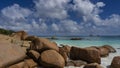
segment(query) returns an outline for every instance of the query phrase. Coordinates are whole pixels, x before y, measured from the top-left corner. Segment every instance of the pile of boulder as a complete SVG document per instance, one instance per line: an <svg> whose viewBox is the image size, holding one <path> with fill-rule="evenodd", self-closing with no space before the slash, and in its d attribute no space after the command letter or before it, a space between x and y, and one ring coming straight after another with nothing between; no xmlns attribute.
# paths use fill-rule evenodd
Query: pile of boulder
<svg viewBox="0 0 120 68"><path fill-rule="evenodd" d="M10 36L11 42L0 42L0 60L1 60L0 64L0 68L34 68L40 67L45 68L62 68L70 66L80 67L83 66L83 68L102 68L104 67L100 66L101 62L101 57L105 57L109 55L109 53L113 53L117 51L112 47L108 45L104 45L99 47L94 46L83 48L65 45L57 46L57 44L56 43L49 40L49 39L37 37L35 36L28 36L28 34L27 33L23 31L20 31L15 33ZM113 62L112 62L110 67L113 68L119 68L120 66L119 61L120 63L120 57L118 56L113 59ZM115 66L117 65L118 67ZM18 43L19 41L19 45Z"/></svg>

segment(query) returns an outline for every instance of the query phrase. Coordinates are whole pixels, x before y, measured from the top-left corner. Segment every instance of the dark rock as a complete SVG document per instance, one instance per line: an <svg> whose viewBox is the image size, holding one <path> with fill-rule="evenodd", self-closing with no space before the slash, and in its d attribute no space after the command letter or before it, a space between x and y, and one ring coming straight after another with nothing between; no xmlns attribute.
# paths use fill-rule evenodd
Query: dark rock
<svg viewBox="0 0 120 68"><path fill-rule="evenodd" d="M113 58L110 68L120 68L120 56L117 56Z"/></svg>
<svg viewBox="0 0 120 68"><path fill-rule="evenodd" d="M82 38L72 38L69 40L82 40Z"/></svg>
<svg viewBox="0 0 120 68"><path fill-rule="evenodd" d="M64 59L57 51L53 50L47 50L41 53L41 57L40 60L39 60L41 65L46 68L48 67L49 68L63 68L65 65L65 60Z"/></svg>
<svg viewBox="0 0 120 68"><path fill-rule="evenodd" d="M82 48L72 47L70 53L70 59L75 60L81 60L85 61L89 63L94 63L95 62L100 64L101 62L100 54L98 50L94 48Z"/></svg>

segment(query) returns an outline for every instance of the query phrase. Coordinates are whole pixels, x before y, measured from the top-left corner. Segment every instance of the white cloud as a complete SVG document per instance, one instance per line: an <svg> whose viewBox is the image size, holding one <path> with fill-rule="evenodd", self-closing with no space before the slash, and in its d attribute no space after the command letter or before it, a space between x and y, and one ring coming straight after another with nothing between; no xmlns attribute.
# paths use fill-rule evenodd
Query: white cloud
<svg viewBox="0 0 120 68"><path fill-rule="evenodd" d="M37 12L36 12L35 16L40 17L44 17L42 18L46 17L45 18L49 17L47 18L59 19L63 19L67 17L68 15L65 7L67 4L69 0L36 0L35 2L34 0L35 6L35 8Z"/></svg>
<svg viewBox="0 0 120 68"><path fill-rule="evenodd" d="M51 26L52 30L57 32L57 30L58 32L60 28L59 28L57 24L53 23Z"/></svg>
<svg viewBox="0 0 120 68"><path fill-rule="evenodd" d="M76 12L77 11L82 15L83 14L84 15L88 15L92 13L94 9L95 5L93 4L88 0L73 0L74 3L73 8Z"/></svg>
<svg viewBox="0 0 120 68"><path fill-rule="evenodd" d="M18 4L14 4L14 5L6 7L7 8L2 9L2 11L1 11L3 15L9 18L14 19L18 19L27 17L32 13L29 9L23 8L21 8Z"/></svg>

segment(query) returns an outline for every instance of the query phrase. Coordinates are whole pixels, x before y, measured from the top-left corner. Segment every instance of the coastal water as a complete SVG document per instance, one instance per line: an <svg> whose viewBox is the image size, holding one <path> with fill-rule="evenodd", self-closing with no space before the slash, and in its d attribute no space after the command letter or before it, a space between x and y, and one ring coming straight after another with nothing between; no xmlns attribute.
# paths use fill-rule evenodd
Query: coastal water
<svg viewBox="0 0 120 68"><path fill-rule="evenodd" d="M76 37L78 38L82 38L82 40L69 40L72 38L77 38L75 37L57 37L57 40L51 40L57 43L58 45L63 44L69 45L72 46L84 47L95 46L109 45L110 45L116 48L120 48L120 36L103 36L101 37Z"/></svg>

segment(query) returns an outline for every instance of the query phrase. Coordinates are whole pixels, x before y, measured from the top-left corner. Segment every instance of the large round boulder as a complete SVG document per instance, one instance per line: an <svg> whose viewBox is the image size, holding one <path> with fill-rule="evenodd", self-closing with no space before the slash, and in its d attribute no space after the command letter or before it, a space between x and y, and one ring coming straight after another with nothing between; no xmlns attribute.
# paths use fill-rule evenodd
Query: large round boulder
<svg viewBox="0 0 120 68"><path fill-rule="evenodd" d="M49 40L45 38L35 38L32 42L30 46L30 49L35 50L36 50L40 53L46 50L52 49L58 51L59 51L59 49L57 45Z"/></svg>
<svg viewBox="0 0 120 68"><path fill-rule="evenodd" d="M120 56L117 56L113 58L110 68L120 68Z"/></svg>
<svg viewBox="0 0 120 68"><path fill-rule="evenodd" d="M85 61L89 63L94 63L95 62L100 64L101 62L100 54L98 50L94 48L82 48L72 47L70 53L70 58L73 60L81 60Z"/></svg>
<svg viewBox="0 0 120 68"><path fill-rule="evenodd" d="M63 68L65 65L65 60L64 59L57 51L53 50L47 50L41 53L41 57L40 60L39 60L41 65L46 68L46 67L53 68Z"/></svg>

